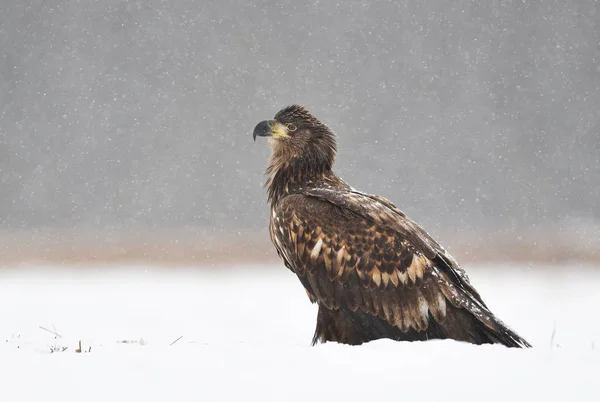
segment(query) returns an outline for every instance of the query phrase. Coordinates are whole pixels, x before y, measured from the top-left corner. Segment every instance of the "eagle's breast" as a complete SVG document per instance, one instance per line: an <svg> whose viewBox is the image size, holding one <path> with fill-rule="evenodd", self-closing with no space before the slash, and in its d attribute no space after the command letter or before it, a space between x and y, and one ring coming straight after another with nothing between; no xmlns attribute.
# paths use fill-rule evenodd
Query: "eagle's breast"
<svg viewBox="0 0 600 402"><path fill-rule="evenodd" d="M283 260L285 266L293 272L295 271L292 265L292 256L286 246L285 246L289 241L283 237L289 235L289 229L285 223L281 214L278 214L275 206L272 206L269 227L270 237L279 257Z"/></svg>

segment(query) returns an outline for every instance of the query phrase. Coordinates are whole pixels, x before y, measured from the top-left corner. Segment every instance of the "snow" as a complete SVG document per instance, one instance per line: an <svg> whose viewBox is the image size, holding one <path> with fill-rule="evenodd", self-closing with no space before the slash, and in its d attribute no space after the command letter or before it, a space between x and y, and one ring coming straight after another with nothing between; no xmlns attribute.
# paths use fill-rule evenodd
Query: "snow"
<svg viewBox="0 0 600 402"><path fill-rule="evenodd" d="M493 311L535 346L527 350L509 349L496 345L476 346L447 340L409 343L380 340L359 347L331 344L309 347L316 318L316 307L310 304L299 282L283 267L250 266L176 269L167 267L142 266L128 267L92 266L65 268L34 266L5 269L0 274L0 401L237 401L241 400L282 401L331 400L360 401L384 398L392 400L497 401L543 400L596 401L600 392L597 388L600 369L600 291L600 269L572 264L563 266L513 265L466 267L471 279ZM75 352L81 340L82 353Z"/></svg>

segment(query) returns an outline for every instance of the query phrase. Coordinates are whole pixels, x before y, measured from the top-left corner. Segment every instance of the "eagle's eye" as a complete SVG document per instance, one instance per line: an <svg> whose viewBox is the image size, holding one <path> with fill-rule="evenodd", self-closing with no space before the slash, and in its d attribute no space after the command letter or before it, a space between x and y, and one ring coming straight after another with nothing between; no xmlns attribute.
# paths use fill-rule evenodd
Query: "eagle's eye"
<svg viewBox="0 0 600 402"><path fill-rule="evenodd" d="M296 131L297 127L293 124L290 123L286 124L286 127L289 132L292 132Z"/></svg>

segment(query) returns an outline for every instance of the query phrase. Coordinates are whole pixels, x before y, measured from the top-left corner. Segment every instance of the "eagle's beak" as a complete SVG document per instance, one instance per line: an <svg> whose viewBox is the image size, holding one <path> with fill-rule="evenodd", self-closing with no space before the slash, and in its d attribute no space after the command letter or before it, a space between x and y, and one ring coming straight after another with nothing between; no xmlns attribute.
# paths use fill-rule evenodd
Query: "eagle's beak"
<svg viewBox="0 0 600 402"><path fill-rule="evenodd" d="M288 129L282 124L275 120L266 120L259 123L255 128L253 134L253 139L255 140L257 136L262 137L285 138L289 138Z"/></svg>

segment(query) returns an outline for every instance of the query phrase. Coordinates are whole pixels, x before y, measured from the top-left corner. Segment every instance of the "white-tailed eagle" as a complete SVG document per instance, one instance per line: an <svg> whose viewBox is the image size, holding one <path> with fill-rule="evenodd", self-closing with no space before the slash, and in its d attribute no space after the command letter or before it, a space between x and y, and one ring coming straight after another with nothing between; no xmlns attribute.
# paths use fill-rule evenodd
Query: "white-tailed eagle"
<svg viewBox="0 0 600 402"><path fill-rule="evenodd" d="M331 341L355 345L382 338L406 341L449 338L477 344L498 343L511 347L529 347L528 342L510 329L491 312L454 258L424 230L387 199L355 190L332 171L337 144L333 132L301 106L293 105L278 112L273 119L260 122L254 130L253 136L268 137L272 152L267 171L268 179L266 185L271 209L269 230L271 239L285 266L297 275L312 302L318 304L319 308L313 343Z"/></svg>

